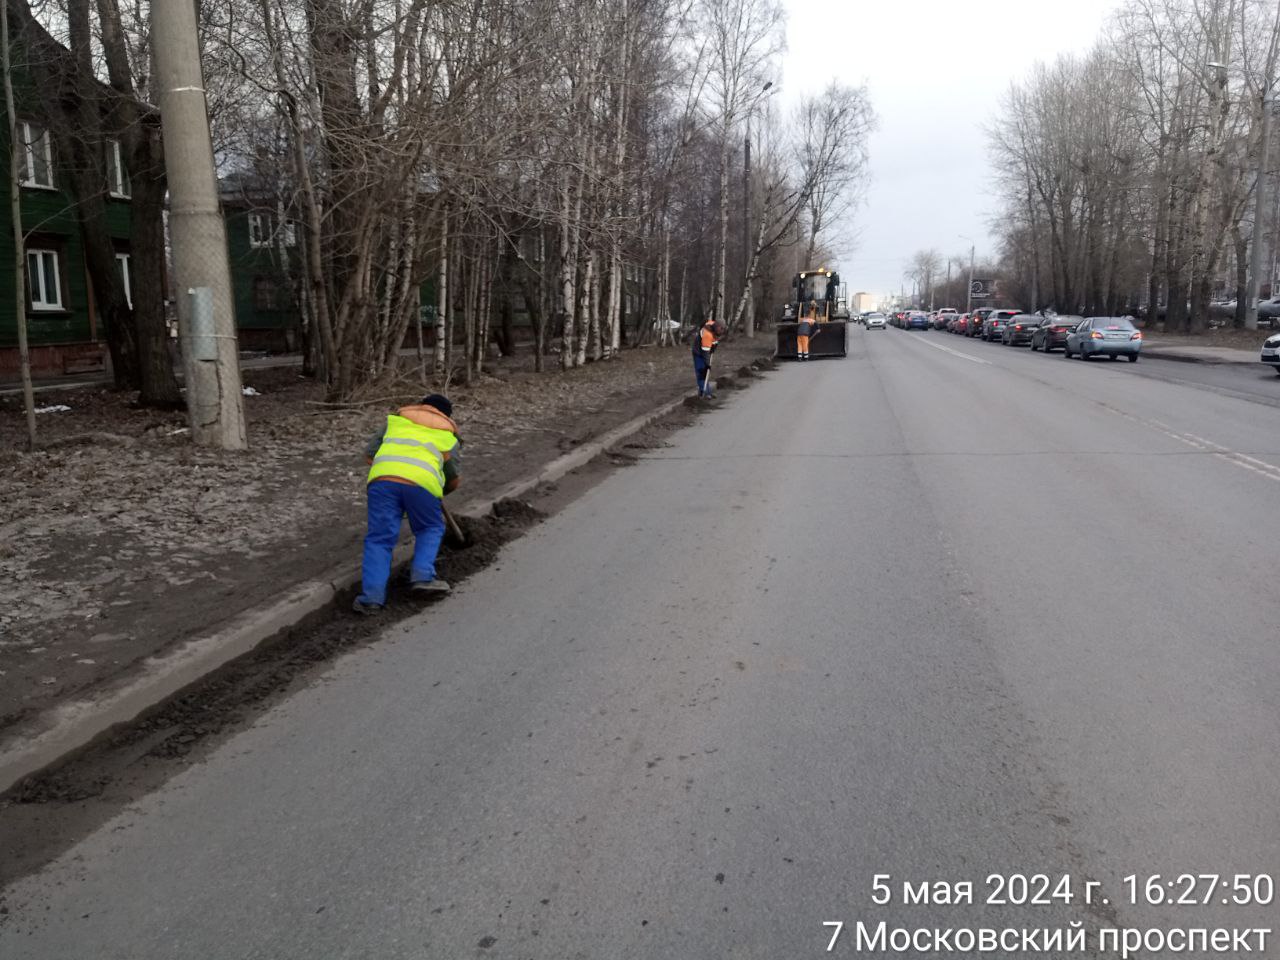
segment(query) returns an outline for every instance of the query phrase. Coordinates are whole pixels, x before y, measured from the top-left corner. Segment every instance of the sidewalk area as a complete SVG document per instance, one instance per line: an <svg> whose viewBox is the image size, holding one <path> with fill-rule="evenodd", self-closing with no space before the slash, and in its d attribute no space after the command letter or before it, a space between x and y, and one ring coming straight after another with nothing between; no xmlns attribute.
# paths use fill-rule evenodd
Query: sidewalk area
<svg viewBox="0 0 1280 960"><path fill-rule="evenodd" d="M20 397L0 396L0 484L7 492L0 505L0 730L129 674L131 668L249 609L282 597L292 587L345 561L358 562L364 523L364 444L396 405L419 396L391 397L359 409L323 405L321 387L288 368L245 370L250 451L237 454L194 448L188 439L184 414L132 409L129 396L89 387L46 394L44 403L71 409L40 415L41 436L78 441L29 455L21 450L24 428ZM450 505L458 511L539 470L543 464L692 390L693 378L686 348L626 350L618 359L566 372L532 374L529 354L495 363L491 376L450 391L464 443L464 486ZM769 339L726 343L717 355L718 372L728 373L769 351Z"/></svg>
<svg viewBox="0 0 1280 960"><path fill-rule="evenodd" d="M1144 332L1143 355L1160 359L1217 364L1239 364L1258 365L1262 343L1275 331L1210 330L1198 336Z"/></svg>
<svg viewBox="0 0 1280 960"><path fill-rule="evenodd" d="M33 381L33 392L38 395L61 391L108 386L112 384L112 378L108 373L95 372L48 378L41 378ZM240 365L242 371L257 370L284 367L299 367L302 362L301 354L279 354L260 356L242 357ZM22 396L22 386L19 378L0 379L0 396ZM183 370L178 365L176 372L179 379L183 377ZM412 351L401 351L401 355L414 355Z"/></svg>

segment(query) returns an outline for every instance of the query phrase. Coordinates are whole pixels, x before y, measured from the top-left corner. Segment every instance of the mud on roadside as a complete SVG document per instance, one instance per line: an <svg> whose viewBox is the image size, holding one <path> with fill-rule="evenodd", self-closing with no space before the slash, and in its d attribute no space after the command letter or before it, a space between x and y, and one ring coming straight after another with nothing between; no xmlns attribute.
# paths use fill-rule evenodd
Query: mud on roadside
<svg viewBox="0 0 1280 960"><path fill-rule="evenodd" d="M291 584L323 576L339 559L358 558L364 523L363 447L391 408L420 396L381 397L359 408L324 404L323 387L291 367L245 371L251 449L235 454L191 446L183 413L136 408L132 395L98 387L42 394L42 403L66 409L40 416L40 437L55 444L32 455L21 448L26 429L18 397L0 397L0 601L0 732L9 730L59 703L86 698L134 670L137 664L245 610L270 602ZM686 349L644 348L572 370L534 373L529 353L495 362L484 376L450 389L465 442L463 502L534 472L551 460L693 388ZM720 354L730 366L761 352L760 342L728 344Z"/></svg>
<svg viewBox="0 0 1280 960"><path fill-rule="evenodd" d="M402 587L407 579L402 569L388 597L388 606L379 617L362 617L349 611L354 591L347 591L329 607L272 639L254 652L231 663L146 716L103 739L52 770L29 777L0 799L0 881L0 891L13 880L36 870L146 794L153 791L190 764L199 762L228 738L298 690L315 681L342 654L373 643L391 627L420 615L435 602L413 597ZM570 503L616 469L637 463L646 451L668 446L668 436L723 405L721 401L683 406L553 484L542 485L523 500L499 501L490 515L477 520L458 516L468 544L460 548L446 544L440 554L441 575L458 584L492 564L503 546ZM745 389L774 363L761 358L737 371L735 385ZM0 925L7 915L0 895Z"/></svg>

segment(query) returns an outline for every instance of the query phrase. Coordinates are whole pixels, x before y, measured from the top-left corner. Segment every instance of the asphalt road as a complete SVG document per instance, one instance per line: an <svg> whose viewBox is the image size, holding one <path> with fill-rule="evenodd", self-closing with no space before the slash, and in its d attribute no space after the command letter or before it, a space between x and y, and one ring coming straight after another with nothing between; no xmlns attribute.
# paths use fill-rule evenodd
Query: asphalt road
<svg viewBox="0 0 1280 960"><path fill-rule="evenodd" d="M1127 925L1198 928L1271 926L1277 907L1224 906L1216 888L1203 906L1129 906L1124 876L1222 874L1280 873L1280 768L1272 757L1280 735L1280 600L1273 585L1280 538L1280 434L1273 405L1156 376L1154 363L1067 362L938 334L854 331L850 359L787 366L591 490L406 629L337 663L326 676L6 895L0 951L7 958L789 958L824 955L835 921L909 927L1047 927ZM991 873L1070 875L1073 901L1023 907L985 904ZM973 881L974 905L903 905L901 881ZM893 903L873 903L873 875L892 874ZM831 955L856 955L850 930ZM1086 880L1100 882L1093 905L1083 903Z"/></svg>

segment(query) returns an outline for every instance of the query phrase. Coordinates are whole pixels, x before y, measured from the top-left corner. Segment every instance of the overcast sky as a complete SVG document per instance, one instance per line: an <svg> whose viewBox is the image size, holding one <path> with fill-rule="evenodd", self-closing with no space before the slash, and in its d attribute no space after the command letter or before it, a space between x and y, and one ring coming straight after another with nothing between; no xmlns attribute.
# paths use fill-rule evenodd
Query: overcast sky
<svg viewBox="0 0 1280 960"><path fill-rule="evenodd" d="M883 294L898 291L907 261L917 249L935 248L946 258L969 250L960 234L975 238L978 254L995 251L986 225L994 208L982 126L996 111L1002 94L1038 60L1049 60L1061 52L1086 53L1119 0L783 0L789 15L786 67L781 87L784 104L800 94L819 91L833 78L852 83L866 82L881 126L870 142L872 180L866 204L857 212L858 248L838 263L848 288Z"/></svg>

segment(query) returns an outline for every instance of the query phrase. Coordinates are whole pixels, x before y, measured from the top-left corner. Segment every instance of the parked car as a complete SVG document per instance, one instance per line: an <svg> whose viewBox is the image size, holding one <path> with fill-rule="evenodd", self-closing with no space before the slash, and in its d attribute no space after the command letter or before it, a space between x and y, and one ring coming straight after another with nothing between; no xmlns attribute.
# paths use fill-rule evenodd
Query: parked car
<svg viewBox="0 0 1280 960"><path fill-rule="evenodd" d="M1114 359L1119 356L1126 356L1130 362L1138 362L1143 335L1134 326L1129 317L1095 317L1084 320L1069 334L1064 349L1064 357L1069 358L1076 354L1084 361L1094 356L1105 355Z"/></svg>
<svg viewBox="0 0 1280 960"><path fill-rule="evenodd" d="M906 317L903 324L903 328L909 330L928 330L930 325L928 314L922 311L912 311Z"/></svg>
<svg viewBox="0 0 1280 960"><path fill-rule="evenodd" d="M1001 335L1001 341L1004 345L1021 346L1030 344L1034 332L1045 319L1039 315L1019 314L1009 319L1002 330Z"/></svg>
<svg viewBox="0 0 1280 960"><path fill-rule="evenodd" d="M940 308L937 312L934 324L936 329L943 330L948 328L948 323L958 316L958 310L955 308Z"/></svg>
<svg viewBox="0 0 1280 960"><path fill-rule="evenodd" d="M1262 347L1260 359L1262 363L1270 365L1280 374L1280 334L1276 334L1268 337Z"/></svg>
<svg viewBox="0 0 1280 960"><path fill-rule="evenodd" d="M1274 297L1268 300L1259 301L1257 308L1258 324L1265 324L1270 327L1275 327L1280 321L1280 297Z"/></svg>
<svg viewBox="0 0 1280 960"><path fill-rule="evenodd" d="M1057 315L1047 318L1033 333L1031 347L1033 351L1041 349L1048 353L1059 347L1065 347L1068 334L1083 321L1083 317L1071 315Z"/></svg>
<svg viewBox="0 0 1280 960"><path fill-rule="evenodd" d="M981 335L984 340L989 341L1001 339L1004 327L1010 319L1022 313L1018 310L1006 309L994 310L985 318Z"/></svg>
<svg viewBox="0 0 1280 960"><path fill-rule="evenodd" d="M965 335L969 337L977 337L982 335L985 321L989 315L993 312L993 308L978 308L972 312L971 321L965 330Z"/></svg>
<svg viewBox="0 0 1280 960"><path fill-rule="evenodd" d="M880 313L871 313L866 316L865 321L865 326L867 330L875 329L886 330L886 317Z"/></svg>

